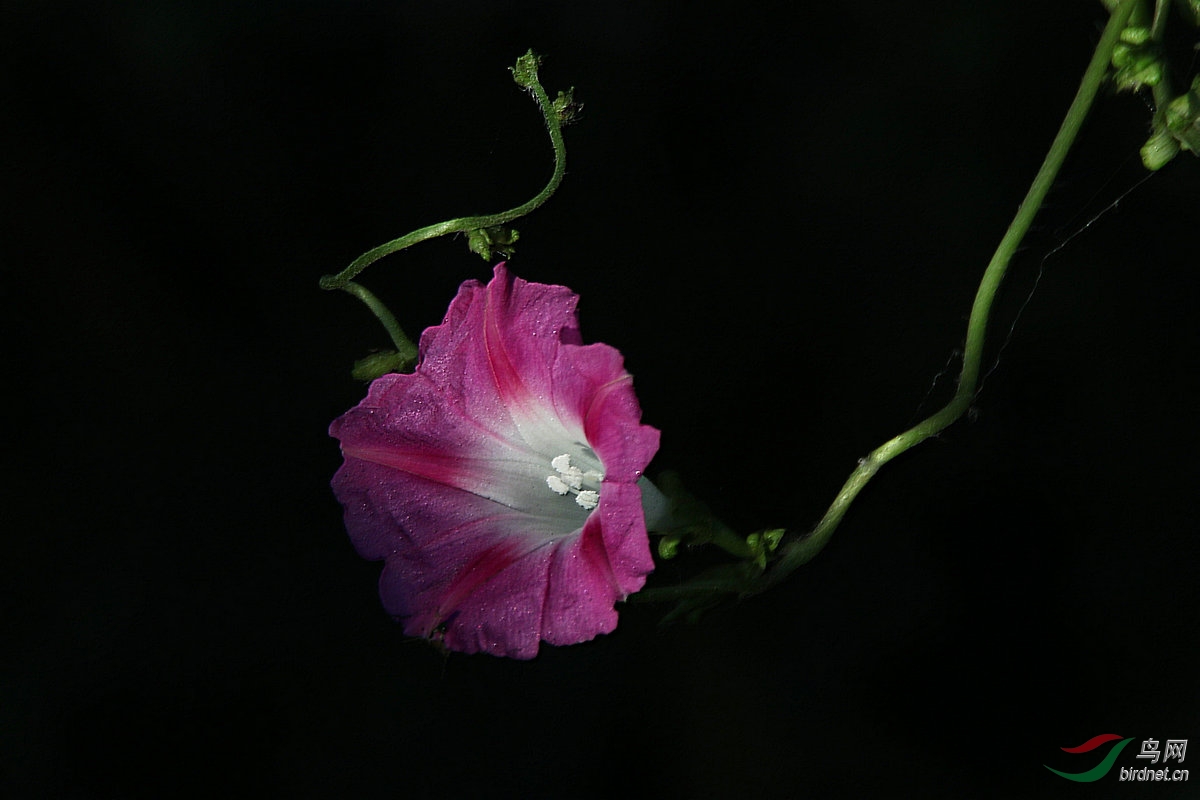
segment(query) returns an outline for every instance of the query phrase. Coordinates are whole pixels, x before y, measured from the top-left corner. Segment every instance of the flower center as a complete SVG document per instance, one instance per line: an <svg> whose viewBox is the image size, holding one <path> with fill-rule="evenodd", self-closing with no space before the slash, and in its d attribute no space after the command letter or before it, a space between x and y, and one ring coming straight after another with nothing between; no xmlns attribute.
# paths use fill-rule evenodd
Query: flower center
<svg viewBox="0 0 1200 800"><path fill-rule="evenodd" d="M587 511L597 507L599 501L600 489L604 476L598 469L590 468L585 470L577 464L573 464L570 454L564 453L553 458L550 463L555 473L546 476L546 483L550 490L559 495L573 495L576 503Z"/></svg>

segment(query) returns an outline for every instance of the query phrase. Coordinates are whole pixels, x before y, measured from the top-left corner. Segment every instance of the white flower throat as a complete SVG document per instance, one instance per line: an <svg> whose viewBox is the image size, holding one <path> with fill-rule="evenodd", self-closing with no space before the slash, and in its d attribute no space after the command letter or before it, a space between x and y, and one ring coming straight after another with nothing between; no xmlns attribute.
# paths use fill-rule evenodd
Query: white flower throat
<svg viewBox="0 0 1200 800"><path fill-rule="evenodd" d="M550 463L555 472L546 477L546 483L550 490L559 495L573 494L576 503L586 510L592 510L598 506L600 484L604 477L603 473L595 469L583 469L573 464L569 454L565 453L554 457Z"/></svg>

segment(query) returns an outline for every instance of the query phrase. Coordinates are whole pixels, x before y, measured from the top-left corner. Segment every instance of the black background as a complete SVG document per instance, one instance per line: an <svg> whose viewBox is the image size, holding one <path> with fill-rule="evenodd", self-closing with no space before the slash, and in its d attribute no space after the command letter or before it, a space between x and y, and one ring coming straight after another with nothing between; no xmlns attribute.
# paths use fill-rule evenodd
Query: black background
<svg viewBox="0 0 1200 800"><path fill-rule="evenodd" d="M858 500L828 549L775 592L712 612L698 626L657 627L663 608L624 607L616 634L522 662L441 654L402 637L374 593L379 567L354 555L327 483L341 459L325 428L365 391L347 376L351 361L388 340L361 305L316 283L366 249L431 221L516 206L549 176L550 152L536 109L505 69L530 46L547 55L541 75L551 93L574 84L585 116L567 132L569 174L557 197L526 221L511 269L528 280L566 284L581 294L583 336L623 350L648 422L664 431L656 467L674 467L727 522L744 531L778 525L804 531L818 518L860 456L907 426L961 338L977 281L1065 112L1106 16L1098 2L792 4L255 2L76 4L27 1L4 4L4 259L10 423L0 711L0 788L13 797L315 796L382 797L1187 796L1167 785L1069 784L1041 765L1082 772L1098 759L1059 751L1102 732L1138 738L1117 763L1131 767L1141 738L1200 738L1197 636L1197 233L1198 161L1186 153L1053 256L970 420L888 465ZM1103 95L996 305L992 357L1049 252L1142 177L1136 154L1150 114L1139 97ZM440 240L387 259L362 276L413 333L437 323L460 281L491 271L459 241ZM923 407L929 412L949 396L952 369ZM659 570L666 584L688 571L686 562Z"/></svg>

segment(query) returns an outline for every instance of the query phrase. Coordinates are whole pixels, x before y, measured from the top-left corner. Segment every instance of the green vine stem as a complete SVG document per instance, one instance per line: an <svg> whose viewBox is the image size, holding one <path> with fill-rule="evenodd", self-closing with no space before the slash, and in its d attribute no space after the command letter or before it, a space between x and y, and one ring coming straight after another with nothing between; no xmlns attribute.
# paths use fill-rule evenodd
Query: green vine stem
<svg viewBox="0 0 1200 800"><path fill-rule="evenodd" d="M1106 76L1114 48L1133 11L1142 0L1123 0L1115 5L1076 94L1045 159L1017 213L983 274L970 314L961 371L953 398L941 409L871 452L851 474L822 518L809 534L784 544L768 569L760 574L745 569L698 575L695 583L643 591L634 597L645 602L681 600L716 591L751 596L776 585L817 555L828 542L854 500L884 464L951 425L965 414L975 398L985 342L986 329L993 301L1012 258L1032 222L1061 167Z"/></svg>
<svg viewBox="0 0 1200 800"><path fill-rule="evenodd" d="M491 258L489 235L498 227L532 212L546 202L559 186L565 173L566 165L566 154L562 131L563 124L570 121L575 107L570 92L560 93L556 100L551 100L536 76L540 59L530 49L512 69L514 80L533 95L543 115L554 150L554 170L546 186L530 201L509 210L495 214L463 217L430 225L374 248L355 259L350 265L336 275L325 275L320 280L320 288L328 290L341 289L370 265L386 256L421 242L441 236L455 233L482 234L483 242L472 241L472 247L485 258ZM506 244L514 240L513 236L502 241Z"/></svg>
<svg viewBox="0 0 1200 800"><path fill-rule="evenodd" d="M765 587L776 584L818 554L828 542L852 502L883 465L897 456L943 430L963 416L974 400L984 348L987 324L994 299L1013 256L1032 223L1074 142L1108 70L1113 48L1139 0L1124 0L1112 13L1063 122L1037 175L984 273L970 313L961 373L954 396L945 407L882 445L868 455L851 474L824 516L810 534L783 547L780 557L765 577Z"/></svg>
<svg viewBox="0 0 1200 800"><path fill-rule="evenodd" d="M384 371L407 371L416 363L418 356L418 348L405 333L392 313L376 296L364 287L352 281L348 281L340 288L364 303L386 330L396 350L369 356L357 363L352 374L361 379L373 379Z"/></svg>

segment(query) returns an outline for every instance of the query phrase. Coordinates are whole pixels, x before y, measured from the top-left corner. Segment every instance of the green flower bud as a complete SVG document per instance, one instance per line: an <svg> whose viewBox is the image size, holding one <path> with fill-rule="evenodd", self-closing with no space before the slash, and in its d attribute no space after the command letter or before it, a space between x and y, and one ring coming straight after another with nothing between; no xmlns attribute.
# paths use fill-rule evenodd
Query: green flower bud
<svg viewBox="0 0 1200 800"><path fill-rule="evenodd" d="M1120 35L1120 41L1128 44L1139 45L1147 41L1150 37L1151 32L1150 29L1143 27L1128 27L1123 30Z"/></svg>
<svg viewBox="0 0 1200 800"><path fill-rule="evenodd" d="M785 528L767 530L763 532L763 538L767 546L769 552L774 552L778 547L785 533Z"/></svg>
<svg viewBox="0 0 1200 800"><path fill-rule="evenodd" d="M1171 161L1178 153L1180 149L1178 140L1164 127L1159 127L1142 147L1140 152L1144 166L1151 171L1156 171Z"/></svg>
<svg viewBox="0 0 1200 800"><path fill-rule="evenodd" d="M665 560L673 559L677 555L682 536L675 535L668 535L660 538L658 543L657 550L660 557Z"/></svg>
<svg viewBox="0 0 1200 800"><path fill-rule="evenodd" d="M371 354L355 362L351 372L353 379L365 381L372 381L385 374L396 372L410 372L416 361L415 357L405 356L394 350L387 350Z"/></svg>
<svg viewBox="0 0 1200 800"><path fill-rule="evenodd" d="M541 57L535 55L531 48L527 53L519 57L514 67L510 68L516 83L523 88L528 89L532 88L538 81L538 69L541 63Z"/></svg>
<svg viewBox="0 0 1200 800"><path fill-rule="evenodd" d="M559 91L557 97L552 102L552 107L561 125L565 126L577 121L584 105L575 101L573 96L574 86L565 92Z"/></svg>
<svg viewBox="0 0 1200 800"><path fill-rule="evenodd" d="M1183 148L1191 151L1200 156L1200 76L1197 76L1188 92L1173 99L1164 111L1166 126L1172 136L1178 139Z"/></svg>
<svg viewBox="0 0 1200 800"><path fill-rule="evenodd" d="M513 245L519 238L518 231L505 225L499 225L472 230L467 233L469 250L478 254L485 260L491 261L496 253L506 257L510 256L514 251Z"/></svg>

